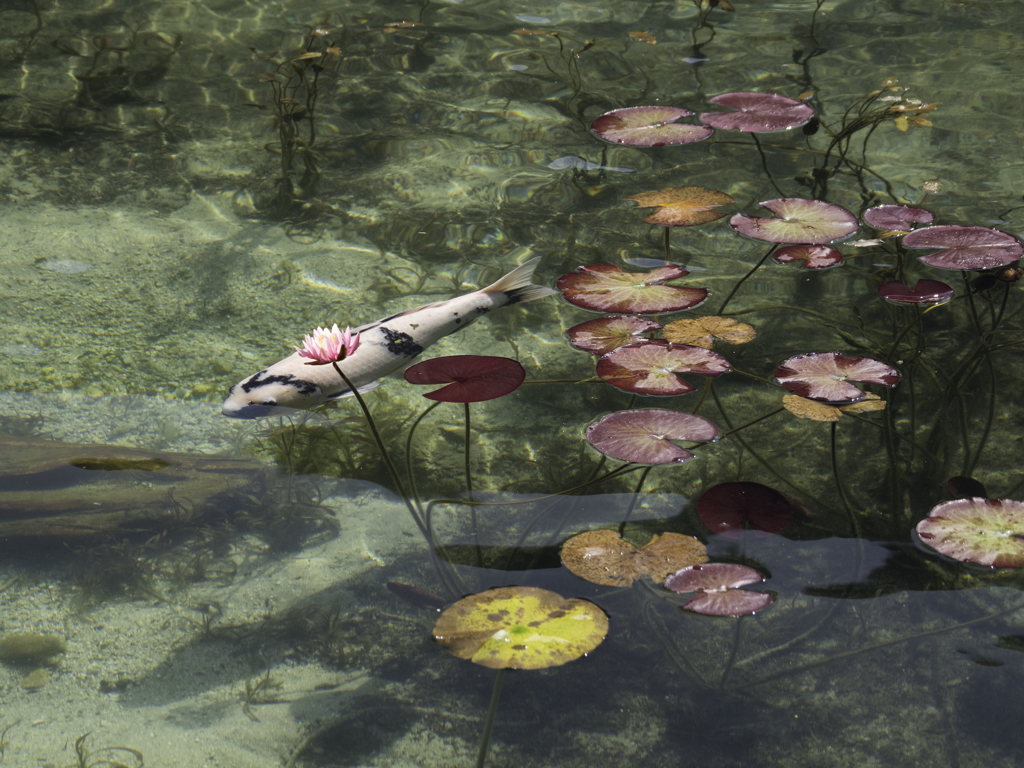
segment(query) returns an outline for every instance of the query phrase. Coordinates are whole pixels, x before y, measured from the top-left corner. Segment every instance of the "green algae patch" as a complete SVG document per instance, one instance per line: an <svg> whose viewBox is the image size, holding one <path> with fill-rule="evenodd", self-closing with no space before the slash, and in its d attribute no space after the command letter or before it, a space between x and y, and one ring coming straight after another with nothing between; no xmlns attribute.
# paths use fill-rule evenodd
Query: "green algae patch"
<svg viewBox="0 0 1024 768"><path fill-rule="evenodd" d="M441 614L434 628L434 638L456 656L490 668L536 669L562 665L591 651L603 641L608 629L607 615L593 603L579 599L566 599L550 591L527 587L504 587L487 591L461 599Z"/></svg>
<svg viewBox="0 0 1024 768"><path fill-rule="evenodd" d="M67 646L60 637L31 633L9 635L0 640L0 661L8 663L39 663L44 662L56 655L65 652Z"/></svg>

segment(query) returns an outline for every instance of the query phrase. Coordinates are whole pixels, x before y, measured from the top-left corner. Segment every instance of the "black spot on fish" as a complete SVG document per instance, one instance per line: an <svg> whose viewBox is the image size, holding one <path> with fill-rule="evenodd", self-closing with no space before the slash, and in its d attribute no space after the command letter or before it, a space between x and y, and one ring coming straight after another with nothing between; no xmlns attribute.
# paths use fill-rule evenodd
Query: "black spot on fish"
<svg viewBox="0 0 1024 768"><path fill-rule="evenodd" d="M383 345L392 354L399 356L411 358L420 354L425 350L410 335L405 333L396 331L382 326L379 330L385 335L385 341Z"/></svg>
<svg viewBox="0 0 1024 768"><path fill-rule="evenodd" d="M294 386L301 395L316 394L319 390L317 386L307 381L297 378L293 374L288 374L269 376L263 377L268 372L264 370L254 375L240 385L242 389L247 395L255 389L268 385L276 383Z"/></svg>

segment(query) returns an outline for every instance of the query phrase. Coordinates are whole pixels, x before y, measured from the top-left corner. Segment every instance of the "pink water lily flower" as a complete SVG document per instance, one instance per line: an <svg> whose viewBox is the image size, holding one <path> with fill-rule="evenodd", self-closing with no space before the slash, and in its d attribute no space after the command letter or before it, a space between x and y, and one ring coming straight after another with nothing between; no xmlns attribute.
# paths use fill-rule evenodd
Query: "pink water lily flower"
<svg viewBox="0 0 1024 768"><path fill-rule="evenodd" d="M343 360L358 348L360 341L360 335L357 331L354 336L348 326L343 332L339 328L335 323L330 330L318 326L311 335L306 335L304 341L304 348L295 347L296 351L302 356L312 360L306 365L318 365L329 364Z"/></svg>

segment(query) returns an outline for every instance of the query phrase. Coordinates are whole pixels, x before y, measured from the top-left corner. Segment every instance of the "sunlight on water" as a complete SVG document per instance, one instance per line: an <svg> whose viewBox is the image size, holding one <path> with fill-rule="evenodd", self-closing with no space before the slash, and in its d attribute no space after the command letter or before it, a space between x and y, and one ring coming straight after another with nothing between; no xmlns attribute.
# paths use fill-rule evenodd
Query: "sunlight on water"
<svg viewBox="0 0 1024 768"><path fill-rule="evenodd" d="M976 517L1006 511L989 529L957 529L959 549L1024 562L1012 501L1022 498L1019 386L1024 329L1015 239L1023 234L1019 3L828 2L387 2L318 7L277 0L179 0L164 3L14 0L0 9L0 314L0 602L0 759L12 765L439 766L909 766L1015 766L1024 641L1020 570L959 562L919 524L942 501L988 495ZM673 122L615 109L681 107L680 126L729 110L711 98L751 91L796 99L815 113L774 132L717 129L705 140L666 146ZM772 217L762 203L783 198L825 201L848 211L859 230L814 239L836 221L812 207L788 221L803 234L777 244L831 243L843 260L822 271L774 261L777 219L737 233L732 216ZM768 592L769 607L739 617L705 616L659 584L681 554L753 568L763 582L716 585L703 602L726 606ZM306 358L278 368L314 327L374 325L338 366L373 383L375 369L397 370L376 389L305 410L294 393L348 394L333 366ZM864 210L881 204L926 207L946 235L862 225ZM565 540L594 528L615 534L580 549L599 565L582 577L559 559ZM914 302L917 280L945 281L954 298L938 306ZM220 413L231 394L273 415L246 421ZM839 381L864 393L853 402L808 400ZM495 671L500 661L544 658L547 670ZM537 272L475 294L535 257ZM686 450L697 458L649 468L644 462ZM702 211L694 186L729 195ZM628 427L616 433L602 417L626 411ZM897 374L856 377L875 364ZM773 117L747 105L751 122Z"/></svg>

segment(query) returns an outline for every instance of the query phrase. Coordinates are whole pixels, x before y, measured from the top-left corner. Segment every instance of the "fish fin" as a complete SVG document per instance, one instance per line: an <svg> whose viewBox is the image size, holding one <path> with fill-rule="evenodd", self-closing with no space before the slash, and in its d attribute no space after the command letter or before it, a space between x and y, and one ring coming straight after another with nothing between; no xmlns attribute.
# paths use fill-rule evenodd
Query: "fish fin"
<svg viewBox="0 0 1024 768"><path fill-rule="evenodd" d="M356 388L360 394L364 394L373 390L380 386L382 382L378 380ZM326 400L335 400L353 396L353 390L346 390L327 397Z"/></svg>
<svg viewBox="0 0 1024 768"><path fill-rule="evenodd" d="M535 284L531 282L535 270L540 263L541 257L535 257L513 270L493 284L483 289L483 293L504 293L508 298L509 304L535 300L559 292L545 286Z"/></svg>

